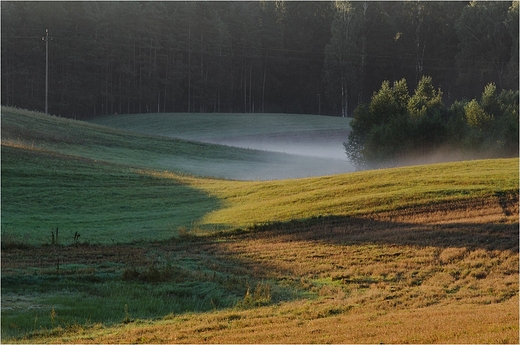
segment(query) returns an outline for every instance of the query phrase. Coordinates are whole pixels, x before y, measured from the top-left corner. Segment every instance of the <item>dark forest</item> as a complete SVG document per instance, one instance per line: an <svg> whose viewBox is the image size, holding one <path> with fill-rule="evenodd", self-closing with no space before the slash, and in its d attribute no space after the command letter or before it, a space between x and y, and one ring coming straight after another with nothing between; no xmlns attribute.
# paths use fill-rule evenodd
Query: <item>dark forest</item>
<svg viewBox="0 0 520 345"><path fill-rule="evenodd" d="M81 119L105 114L159 112L273 112L352 116L357 105L367 104L385 81L406 80L410 89L415 89L423 76L431 76L435 88L442 89L443 102L450 105L457 100L478 98L490 82L498 89L518 90L518 2L288 2L41 2L19 2L1 1L1 104L42 111L45 105L46 42L48 46L48 113ZM43 40L47 29L49 33L48 41Z"/></svg>

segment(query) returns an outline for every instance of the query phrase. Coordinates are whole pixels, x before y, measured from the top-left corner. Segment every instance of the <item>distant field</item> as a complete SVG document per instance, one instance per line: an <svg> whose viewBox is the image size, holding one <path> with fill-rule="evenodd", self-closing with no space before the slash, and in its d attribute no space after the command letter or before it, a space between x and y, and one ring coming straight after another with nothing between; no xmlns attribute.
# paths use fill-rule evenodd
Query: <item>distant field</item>
<svg viewBox="0 0 520 345"><path fill-rule="evenodd" d="M174 113L160 114L138 114L103 116L89 122L140 133L150 134L233 146L302 155L347 160L342 143L347 140L350 129L350 118L296 114L232 114Z"/></svg>
<svg viewBox="0 0 520 345"><path fill-rule="evenodd" d="M65 154L136 167L142 167L179 172L185 174L244 180L263 180L327 175L349 171L353 169L346 160L312 157L207 144L191 141L133 133L88 123L47 116L32 112L2 107L2 138L4 142L19 143ZM146 118L140 118L143 125L147 123Z"/></svg>
<svg viewBox="0 0 520 345"><path fill-rule="evenodd" d="M231 181L193 177L180 174L187 165L199 162L210 171L217 166L239 168L260 163L250 158L259 158L260 152L127 133L89 124L37 114L5 112L2 116L2 233L22 237L27 243L38 244L50 242L50 229L61 228L69 242L78 230L85 240L94 243L125 243L142 239L161 240L176 235L180 227L207 230L224 229L323 216L351 216L410 208L452 201L494 197L499 193L508 194L518 190L518 159L474 161L353 173L333 176L265 182L259 181ZM170 166L159 163L170 155Z"/></svg>
<svg viewBox="0 0 520 345"><path fill-rule="evenodd" d="M2 143L1 218L2 342L25 343L328 343L519 343L518 293L518 239L519 158L459 162L270 181L243 181L203 177L259 166L277 156L282 167L292 155L226 147L136 133L9 108L2 108Z"/></svg>

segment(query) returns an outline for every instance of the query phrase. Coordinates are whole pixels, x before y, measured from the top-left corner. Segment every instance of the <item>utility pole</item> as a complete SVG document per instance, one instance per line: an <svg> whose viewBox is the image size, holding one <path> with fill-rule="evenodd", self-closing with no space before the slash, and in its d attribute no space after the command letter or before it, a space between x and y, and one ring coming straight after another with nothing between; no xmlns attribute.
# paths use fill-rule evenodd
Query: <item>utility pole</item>
<svg viewBox="0 0 520 345"><path fill-rule="evenodd" d="M46 36L41 38L43 39L42 40L46 42L46 62L45 89L45 113L48 114L48 50L49 32L47 28L46 31Z"/></svg>

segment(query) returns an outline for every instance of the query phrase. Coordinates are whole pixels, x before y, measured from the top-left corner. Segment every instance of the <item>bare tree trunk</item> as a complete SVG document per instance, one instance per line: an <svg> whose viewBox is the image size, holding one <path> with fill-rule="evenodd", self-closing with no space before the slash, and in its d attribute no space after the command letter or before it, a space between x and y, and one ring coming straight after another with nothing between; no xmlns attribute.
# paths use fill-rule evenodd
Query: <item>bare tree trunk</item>
<svg viewBox="0 0 520 345"><path fill-rule="evenodd" d="M266 67L267 62L265 60L264 65L263 81L262 88L262 113L266 112L265 111L265 92L266 74Z"/></svg>
<svg viewBox="0 0 520 345"><path fill-rule="evenodd" d="M416 47L416 82L417 84L422 74L423 68L424 56L425 46L425 42L422 43L423 44L422 55L421 52L421 44L420 30L422 25L421 10L422 5L418 4L417 16L418 24L417 24L415 41Z"/></svg>
<svg viewBox="0 0 520 345"><path fill-rule="evenodd" d="M203 67L204 56L203 53L204 49L203 40L203 31L201 31L201 47L200 58L201 62L200 63L200 72L202 78L204 74Z"/></svg>
<svg viewBox="0 0 520 345"><path fill-rule="evenodd" d="M189 114L191 109L191 107L190 109L191 103L191 27L189 27L188 32L188 39L189 43L188 52L188 108L187 110Z"/></svg>
<svg viewBox="0 0 520 345"><path fill-rule="evenodd" d="M230 64L230 73L231 91L230 95L231 95L232 102L232 107L233 107L232 111L234 111L234 79L233 68L233 64Z"/></svg>
<svg viewBox="0 0 520 345"><path fill-rule="evenodd" d="M344 77L343 66L341 66L341 105L342 117L348 117L348 95L349 97L347 82Z"/></svg>
<svg viewBox="0 0 520 345"><path fill-rule="evenodd" d="M249 112L251 113L253 112L252 95L252 62L251 60L250 67L249 84Z"/></svg>
<svg viewBox="0 0 520 345"><path fill-rule="evenodd" d="M358 104L362 104L363 102L364 85L365 73L366 58L367 54L366 49L366 14L368 7L368 1L364 1L363 6L363 27L362 42L361 65L359 85L359 89L360 89L358 97Z"/></svg>
<svg viewBox="0 0 520 345"><path fill-rule="evenodd" d="M163 111L166 112L167 100L166 102L167 96L167 87L168 81L169 65L170 51L171 50L167 49L166 54L166 63L165 70L164 89L163 107Z"/></svg>
<svg viewBox="0 0 520 345"><path fill-rule="evenodd" d="M9 95L10 91L9 86L10 78L9 80L10 73L9 72L5 73L5 75L6 80L5 82L6 88L5 96L6 102L6 106L9 106L10 104L9 99ZM5 68L4 71L7 69L9 68Z"/></svg>
<svg viewBox="0 0 520 345"><path fill-rule="evenodd" d="M119 113L123 113L122 108L122 91L121 93L122 87L122 76L120 73L119 78L119 109Z"/></svg>
<svg viewBox="0 0 520 345"><path fill-rule="evenodd" d="M220 106L221 102L220 97L220 90L221 89L217 90L217 112L220 112Z"/></svg>
<svg viewBox="0 0 520 345"><path fill-rule="evenodd" d="M243 93L244 101L244 112L247 113L247 79L246 75L247 67L246 50L244 45L244 64L242 73L243 79L243 87L244 95Z"/></svg>
<svg viewBox="0 0 520 345"><path fill-rule="evenodd" d="M142 71L141 64L139 64L139 111L141 114L142 110ZM142 41L139 41L139 57L140 59L142 55L141 42Z"/></svg>

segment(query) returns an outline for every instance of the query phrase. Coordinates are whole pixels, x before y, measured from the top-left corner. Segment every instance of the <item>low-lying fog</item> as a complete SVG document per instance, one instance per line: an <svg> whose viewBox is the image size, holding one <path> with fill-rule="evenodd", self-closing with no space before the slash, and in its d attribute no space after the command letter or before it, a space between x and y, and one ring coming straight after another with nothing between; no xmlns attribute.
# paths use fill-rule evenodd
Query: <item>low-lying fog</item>
<svg viewBox="0 0 520 345"><path fill-rule="evenodd" d="M231 173L229 169L222 169L222 174L218 173L219 167L214 165L215 173L221 177L243 180L266 180L322 176L351 172L356 169L348 160L343 147L343 142L347 139L345 131L316 130L297 133L269 134L263 135L233 136L225 138L208 138L200 137L191 139L196 141L262 151L266 153L271 152L285 154L281 155L274 154L265 156L266 160L261 164L253 163L247 168L241 167Z"/></svg>
<svg viewBox="0 0 520 345"><path fill-rule="evenodd" d="M267 180L329 175L355 171L354 167L348 160L342 143L347 140L350 129L350 119L312 115L271 114L193 114L173 113L171 114L140 114L120 115L96 118L93 122L139 133L228 146L236 148L257 150L253 152L232 151L229 159L219 157L199 159L198 155L161 158L157 163L160 167L202 176L208 176L244 180Z"/></svg>
<svg viewBox="0 0 520 345"><path fill-rule="evenodd" d="M306 156L337 159L348 162L344 149L343 142L347 140L345 131L318 131L307 131L299 133L290 133L246 136L242 137L238 136L225 138L211 139L197 138L200 141L236 147L276 152Z"/></svg>
<svg viewBox="0 0 520 345"><path fill-rule="evenodd" d="M355 171L355 167L348 160L342 143L348 139L348 130L342 129L333 130L329 129L320 129L261 134L249 134L243 135L240 129L232 130L227 126L224 133L216 134L214 130L209 133L199 133L195 131L177 132L162 132L168 136L206 143L222 145L239 148L258 150L262 152L260 161L250 161L249 163L228 161L224 163L218 161L206 162L206 166L197 168L199 172L210 176L241 180L269 180L331 175Z"/></svg>

